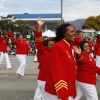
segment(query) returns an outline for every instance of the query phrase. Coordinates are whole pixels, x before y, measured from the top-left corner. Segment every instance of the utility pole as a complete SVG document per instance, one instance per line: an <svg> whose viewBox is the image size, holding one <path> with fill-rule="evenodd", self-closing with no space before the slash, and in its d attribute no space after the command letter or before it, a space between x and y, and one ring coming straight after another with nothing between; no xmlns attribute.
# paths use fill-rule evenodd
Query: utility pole
<svg viewBox="0 0 100 100"><path fill-rule="evenodd" d="M63 0L61 0L61 23L63 23Z"/></svg>

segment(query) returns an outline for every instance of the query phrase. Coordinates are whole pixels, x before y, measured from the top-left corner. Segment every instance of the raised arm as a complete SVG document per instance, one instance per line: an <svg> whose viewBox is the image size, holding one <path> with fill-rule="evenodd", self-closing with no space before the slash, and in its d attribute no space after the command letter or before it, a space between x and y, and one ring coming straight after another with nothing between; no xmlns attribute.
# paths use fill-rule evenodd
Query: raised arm
<svg viewBox="0 0 100 100"><path fill-rule="evenodd" d="M44 23L44 21L40 18L37 19L38 27L38 32L41 32L42 31L42 27Z"/></svg>
<svg viewBox="0 0 100 100"><path fill-rule="evenodd" d="M35 36L35 40L36 48L38 51L43 51L44 49L43 42L42 31L42 27L44 23L45 22L41 20L43 19L39 18L37 20L38 26L35 27L36 29L35 33L34 31Z"/></svg>

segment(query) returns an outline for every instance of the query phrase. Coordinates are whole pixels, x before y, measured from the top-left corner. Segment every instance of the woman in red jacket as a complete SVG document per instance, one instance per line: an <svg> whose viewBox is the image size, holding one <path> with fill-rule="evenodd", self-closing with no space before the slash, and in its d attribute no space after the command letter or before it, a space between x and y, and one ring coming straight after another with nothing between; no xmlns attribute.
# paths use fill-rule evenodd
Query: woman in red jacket
<svg viewBox="0 0 100 100"><path fill-rule="evenodd" d="M75 99L73 100L80 100L83 95L85 95L86 99L89 100L98 100L97 92L96 89L95 84L96 86L96 73L99 74L100 74L100 68L96 66L96 64L94 60L89 53L90 52L90 48L88 42L84 41L80 42L79 45L80 49L79 49L76 47L74 47L74 49L77 53L77 51L80 52L76 57L77 67L77 74L76 78L77 82L76 80L77 90L77 95ZM81 51L82 49L82 53Z"/></svg>
<svg viewBox="0 0 100 100"><path fill-rule="evenodd" d="M1 64L4 58L5 57L7 69L12 69L11 65L7 51L7 44L9 40L10 37L8 35L4 34L3 33L0 37L0 54L1 52L0 60L0 64Z"/></svg>
<svg viewBox="0 0 100 100"><path fill-rule="evenodd" d="M46 76L47 77L46 80L46 84L45 89L47 93L47 100L73 100L73 97L77 96L76 95L75 83L76 73L76 66L73 55L72 54L72 49L70 43L73 42L75 37L74 38L75 33L74 29L72 25L68 23L64 23L64 24L59 25L56 31L55 43L52 48L51 50L50 57L50 61L48 69L48 72Z"/></svg>
<svg viewBox="0 0 100 100"><path fill-rule="evenodd" d="M49 64L50 56L50 54L51 48L54 43L53 41L49 39L45 40L43 40L42 33L42 27L44 23L44 21L43 21L39 18L37 21L38 25L37 30L35 33L35 41L36 49L38 50L37 53L37 57L39 64L38 68L39 70L38 78L37 83L38 81L38 86L35 93L34 98L34 100L42 100L40 99L44 100L48 100L46 98L46 94L44 90L46 81L46 77Z"/></svg>
<svg viewBox="0 0 100 100"><path fill-rule="evenodd" d="M16 56L20 63L20 65L16 72L17 76L20 77L24 76L24 72L26 63L26 55L28 51L31 52L31 50L26 40L24 38L23 40L23 35L21 34L19 34L18 39L14 39L14 41L13 41L16 46Z"/></svg>

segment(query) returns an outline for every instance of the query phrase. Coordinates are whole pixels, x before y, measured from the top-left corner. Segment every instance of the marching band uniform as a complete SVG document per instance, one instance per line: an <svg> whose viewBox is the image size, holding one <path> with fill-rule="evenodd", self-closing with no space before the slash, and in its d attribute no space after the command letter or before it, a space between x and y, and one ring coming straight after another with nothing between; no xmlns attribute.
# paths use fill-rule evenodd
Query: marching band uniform
<svg viewBox="0 0 100 100"><path fill-rule="evenodd" d="M76 96L75 82L76 74L76 66L73 55L72 54L72 49L70 48L70 44L66 41L64 39L57 42L53 45L53 46L51 50L50 58L50 62L47 75L45 76L47 77L46 80L46 84L45 89L47 93L48 100L61 100L65 98L68 98L65 100L73 100L72 98Z"/></svg>
<svg viewBox="0 0 100 100"><path fill-rule="evenodd" d="M75 40L73 45L78 47L79 43L83 40L78 36L77 37L76 35Z"/></svg>
<svg viewBox="0 0 100 100"><path fill-rule="evenodd" d="M96 64L100 69L100 36L96 42L95 46L94 53L96 56Z"/></svg>
<svg viewBox="0 0 100 100"><path fill-rule="evenodd" d="M14 38L14 33L10 32L11 31L6 31L4 34L9 36L13 38Z"/></svg>
<svg viewBox="0 0 100 100"><path fill-rule="evenodd" d="M17 76L22 77L20 76L24 76L24 72L26 63L26 56L27 52L31 49L30 48L26 40L22 39L24 40L16 39L15 38L14 43L16 46L16 56L20 63L20 65L16 72Z"/></svg>
<svg viewBox="0 0 100 100"><path fill-rule="evenodd" d="M97 67L95 62L93 58L87 53L86 52L82 52L81 56L80 57L76 56L77 70L77 74L76 78L77 82L76 80L77 88L77 95L75 99L73 100L80 100L84 93L85 97L86 95L87 100L98 100L97 92L96 89L95 84L96 86L96 73L100 74L100 68Z"/></svg>
<svg viewBox="0 0 100 100"><path fill-rule="evenodd" d="M94 44L89 42L88 42L90 49L90 54L93 58L93 50Z"/></svg>
<svg viewBox="0 0 100 100"><path fill-rule="evenodd" d="M0 61L0 65L4 58L5 57L7 68L7 69L11 69L11 65L10 62L7 51L7 44L9 40L9 38L4 39L4 35L3 34L0 38L0 54L1 52Z"/></svg>
<svg viewBox="0 0 100 100"><path fill-rule="evenodd" d="M41 100L42 97L42 100L48 100L46 98L46 94L44 90L46 81L47 70L49 65L50 55L50 53L51 49L43 45L43 43L42 32L35 32L35 41L36 49L38 50L37 54L37 58L39 63L38 69L39 69L38 79L37 83L38 81L38 86L35 93L34 98L34 100Z"/></svg>

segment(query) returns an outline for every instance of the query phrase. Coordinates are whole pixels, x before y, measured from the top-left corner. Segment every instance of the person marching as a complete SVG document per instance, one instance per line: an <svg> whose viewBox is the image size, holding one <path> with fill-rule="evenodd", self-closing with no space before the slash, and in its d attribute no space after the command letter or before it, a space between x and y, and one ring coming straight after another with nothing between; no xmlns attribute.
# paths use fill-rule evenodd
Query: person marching
<svg viewBox="0 0 100 100"><path fill-rule="evenodd" d="M78 48L78 44L82 41L83 41L84 35L83 37L83 32L79 30L76 32L77 34L76 38L75 36L74 46L77 46Z"/></svg>
<svg viewBox="0 0 100 100"><path fill-rule="evenodd" d="M100 69L100 33L99 35L98 33L97 38L94 50L94 55L96 58L96 64Z"/></svg>
<svg viewBox="0 0 100 100"><path fill-rule="evenodd" d="M44 88L45 90L46 77L49 64L50 56L50 54L51 48L54 43L53 41L49 39L45 40L43 40L42 33L42 27L44 23L41 18L38 18L37 22L38 24L37 28L36 26L37 31L35 33L35 43L37 51L37 57L39 64L38 68L39 70L38 78L37 83L38 81L38 86L35 93L34 98L34 100L42 100L40 99L44 100L48 100L46 98L46 94Z"/></svg>
<svg viewBox="0 0 100 100"><path fill-rule="evenodd" d="M79 43L79 47L81 48L73 47L75 51L76 52L77 52L76 58L77 68L77 74L76 78L77 82L76 80L77 90L77 94L74 100L80 100L83 95L85 95L86 99L89 100L98 100L97 92L96 89L96 85L95 87L96 83L96 73L99 74L100 74L100 68L96 66L96 64L94 60L91 56L90 53L90 49L89 45L87 41L83 41Z"/></svg>
<svg viewBox="0 0 100 100"><path fill-rule="evenodd" d="M1 64L4 58L5 57L7 69L12 69L11 65L7 51L7 44L9 40L10 36L9 34L4 33L0 35L0 54L1 52L0 60L0 64Z"/></svg>
<svg viewBox="0 0 100 100"><path fill-rule="evenodd" d="M76 64L74 58L72 54L72 48L70 44L72 41L73 43L75 36L74 38L75 33L74 29L72 25L68 23L64 23L59 26L58 27L56 31L55 43L52 48L51 51L50 55L50 59L48 71L46 77L47 77L46 80L45 90L47 93L47 100L73 100L73 97L77 96L76 95L75 81L76 75Z"/></svg>
<svg viewBox="0 0 100 100"><path fill-rule="evenodd" d="M18 78L19 77L23 77L24 76L24 72L26 63L26 55L28 51L31 52L31 49L28 44L26 40L22 38L24 37L22 36L24 35L20 34L18 35L18 39L13 39L13 43L16 45L16 56L20 63L20 65L16 72Z"/></svg>
<svg viewBox="0 0 100 100"><path fill-rule="evenodd" d="M94 57L93 52L94 54L94 45L95 45L92 38L89 38L88 41L88 43L90 47L90 54L93 58Z"/></svg>

